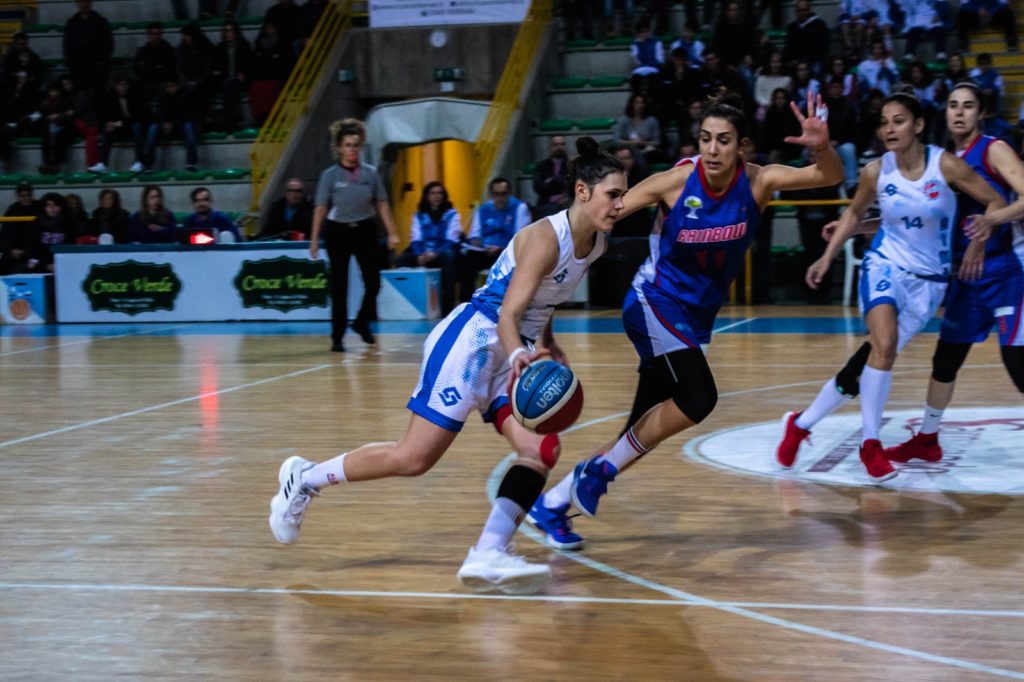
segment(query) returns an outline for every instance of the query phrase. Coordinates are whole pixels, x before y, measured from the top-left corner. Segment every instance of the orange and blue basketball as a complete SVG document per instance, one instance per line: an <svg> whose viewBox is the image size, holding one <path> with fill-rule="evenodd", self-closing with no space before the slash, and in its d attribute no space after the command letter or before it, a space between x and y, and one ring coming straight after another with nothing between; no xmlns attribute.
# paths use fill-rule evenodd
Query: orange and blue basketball
<svg viewBox="0 0 1024 682"><path fill-rule="evenodd" d="M566 429L578 419L583 407L583 389L578 379L569 367L552 360L540 360L531 364L520 374L512 389L512 409L515 419L527 429L541 434L556 433Z"/></svg>

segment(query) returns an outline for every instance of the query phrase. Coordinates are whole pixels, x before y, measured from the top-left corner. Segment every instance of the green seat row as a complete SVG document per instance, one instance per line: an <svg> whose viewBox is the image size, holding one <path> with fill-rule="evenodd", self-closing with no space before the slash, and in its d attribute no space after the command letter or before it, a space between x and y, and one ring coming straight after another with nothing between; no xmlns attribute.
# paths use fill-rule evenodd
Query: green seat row
<svg viewBox="0 0 1024 682"><path fill-rule="evenodd" d="M42 174L26 174L22 173L0 174L0 187L11 187L25 181L37 186L55 185L62 182L67 185L104 184L121 184L136 181L142 184L154 184L171 181L198 183L210 179L218 181L238 181L250 176L251 170L244 168L228 168L224 169L203 169L195 171L175 171L165 170L142 173L124 172L110 172L102 174L88 173Z"/></svg>
<svg viewBox="0 0 1024 682"><path fill-rule="evenodd" d="M200 141L205 142L224 141L230 139L241 141L249 141L257 138L260 131L256 128L249 128L236 131L232 134L224 132L206 132L199 135ZM15 139L14 144L21 147L30 146L39 146L43 143L41 137L26 136ZM77 141L81 141L81 138L76 138Z"/></svg>
<svg viewBox="0 0 1024 682"><path fill-rule="evenodd" d="M596 88L619 88L625 86L628 80L627 76L614 75L612 76L601 76L592 78L575 76L566 76L559 78L552 83L552 88L557 90L576 89L580 89L588 86Z"/></svg>
<svg viewBox="0 0 1024 682"><path fill-rule="evenodd" d="M220 27L225 24L225 20L222 16L200 20L168 20L158 22L164 30L174 30L179 29L190 23L194 23L202 28ZM55 23L40 23L25 26L23 30L27 33L36 34L55 32L64 33L65 24ZM141 21L119 22L110 22L111 30L145 31L153 20L143 20ZM248 16L235 19L240 26L258 26L263 23L264 17L260 16Z"/></svg>
<svg viewBox="0 0 1024 682"><path fill-rule="evenodd" d="M588 130L609 130L616 124L616 119L611 117L594 117L577 121L573 119L546 119L541 121L538 125L538 129L542 132L555 132L568 131L573 129Z"/></svg>

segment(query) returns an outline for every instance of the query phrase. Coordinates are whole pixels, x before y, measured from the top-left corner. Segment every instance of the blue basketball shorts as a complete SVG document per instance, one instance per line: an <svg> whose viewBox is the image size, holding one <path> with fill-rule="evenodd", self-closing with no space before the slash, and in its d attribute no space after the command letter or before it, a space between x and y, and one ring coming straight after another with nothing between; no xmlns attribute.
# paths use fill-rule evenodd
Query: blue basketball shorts
<svg viewBox="0 0 1024 682"><path fill-rule="evenodd" d="M625 330L641 359L641 367L645 367L656 357L687 348L698 348L710 342L711 334L710 326L702 324L679 302L660 294L653 287L633 285L626 295L623 307L623 321Z"/></svg>
<svg viewBox="0 0 1024 682"><path fill-rule="evenodd" d="M911 339L921 332L935 315L943 300L948 284L944 277L940 281L916 275L897 266L890 261L875 254L869 252L863 260L859 286L861 312L866 317L870 310L879 305L886 304L892 305L897 310L898 328L897 352L901 351Z"/></svg>
<svg viewBox="0 0 1024 682"><path fill-rule="evenodd" d="M508 403L507 386L511 369L496 332L496 324L480 312L470 303L464 303L453 310L446 318L436 325L424 343L424 352L419 381L407 405L412 412L449 431L459 432L471 412L477 410L481 412L485 422L490 422L499 408Z"/></svg>
<svg viewBox="0 0 1024 682"><path fill-rule="evenodd" d="M951 284L939 339L951 343L976 343L984 341L995 325L1002 346L1024 346L1024 323L1022 319L1024 304L1024 270L983 278L973 281L954 280Z"/></svg>

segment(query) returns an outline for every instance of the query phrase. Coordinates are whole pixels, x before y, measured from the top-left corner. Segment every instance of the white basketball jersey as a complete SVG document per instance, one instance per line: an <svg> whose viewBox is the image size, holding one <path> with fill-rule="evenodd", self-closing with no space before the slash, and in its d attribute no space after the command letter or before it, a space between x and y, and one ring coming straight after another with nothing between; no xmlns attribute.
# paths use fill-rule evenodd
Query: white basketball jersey
<svg viewBox="0 0 1024 682"><path fill-rule="evenodd" d="M553 226L559 246L558 262L553 271L545 275L521 319L520 334L531 341L538 339L551 317L555 306L568 300L591 265L605 251L605 234L597 231L594 247L584 259L576 259L571 231L567 216L567 209L547 218ZM473 302L476 307L493 320L497 320L504 297L516 266L516 261L514 245L521 235L517 234L500 255L492 267L485 284L474 293Z"/></svg>
<svg viewBox="0 0 1024 682"><path fill-rule="evenodd" d="M950 274L952 231L956 223L957 207L956 198L941 172L940 161L943 149L930 144L926 149L926 168L921 178L915 181L908 180L899 172L894 151L883 154L877 185L878 202L881 210L881 226L870 249L912 274L930 276Z"/></svg>

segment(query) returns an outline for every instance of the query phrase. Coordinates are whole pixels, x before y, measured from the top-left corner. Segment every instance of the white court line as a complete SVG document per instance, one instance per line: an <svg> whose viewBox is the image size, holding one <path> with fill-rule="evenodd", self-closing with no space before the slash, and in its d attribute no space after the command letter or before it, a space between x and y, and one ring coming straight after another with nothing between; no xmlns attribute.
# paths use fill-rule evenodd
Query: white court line
<svg viewBox="0 0 1024 682"><path fill-rule="evenodd" d="M716 333L755 321L760 318L752 317L739 321L714 329L713 332Z"/></svg>
<svg viewBox="0 0 1024 682"><path fill-rule="evenodd" d="M62 583L0 583L0 590L17 591L141 592L207 594L303 595L395 599L533 601L531 602L706 607L710 604L675 598L663 599L619 598L561 595L519 595L397 591L270 588L129 584ZM715 605L764 609L857 612L889 614L941 615L974 616L1002 618L1024 618L1024 611L972 609L938 609L918 607L879 607L827 604L802 604L743 602L715 602Z"/></svg>
<svg viewBox="0 0 1024 682"><path fill-rule="evenodd" d="M203 399L209 397L230 393L283 379L290 378L321 370L330 367L335 367L345 363L330 363L267 378L260 380L163 403L119 414L75 424L45 432L8 441L0 442L0 449L23 443L29 442L117 420Z"/></svg>
<svg viewBox="0 0 1024 682"><path fill-rule="evenodd" d="M182 328L190 325L187 324L181 324L166 327L162 327L107 336L89 337L79 341L40 346L14 351L9 351L0 353L0 357L69 346L91 343L108 339L115 339L133 336L142 336L156 332L167 331Z"/></svg>
<svg viewBox="0 0 1024 682"><path fill-rule="evenodd" d="M863 647L906 656L933 663L1015 679L1024 680L1024 673L951 657L888 644L753 611L753 607L706 598L634 575L575 552L554 550L557 554L594 570L644 588L674 597L689 605L706 607L790 630ZM487 483L487 497L492 503L505 472L517 456L514 452L507 456L492 470ZM721 393L719 397L727 397L819 382L803 382L781 386L773 386ZM543 535L525 522L518 530L539 544L546 547ZM584 429L599 420L571 426L565 433ZM608 421L607 417L598 421Z"/></svg>

